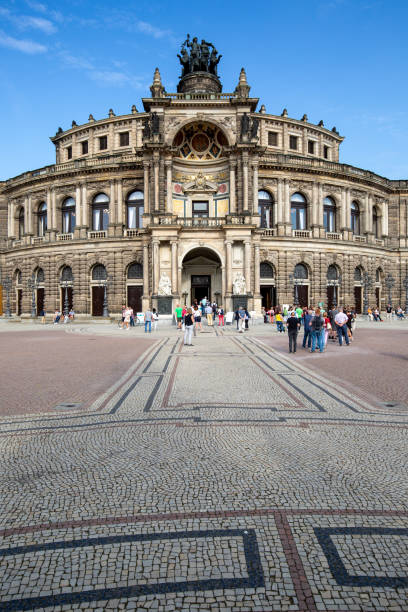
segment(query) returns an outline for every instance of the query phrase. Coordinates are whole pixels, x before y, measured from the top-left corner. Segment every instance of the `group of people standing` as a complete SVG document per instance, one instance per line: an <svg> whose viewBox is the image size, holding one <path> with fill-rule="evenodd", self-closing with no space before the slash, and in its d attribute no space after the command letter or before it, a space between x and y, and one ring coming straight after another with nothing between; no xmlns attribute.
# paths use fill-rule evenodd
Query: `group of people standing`
<svg viewBox="0 0 408 612"><path fill-rule="evenodd" d="M353 338L353 332L355 328L356 313L348 308L332 308L328 312L323 311L319 308L314 309L310 308L297 308L289 310L288 316L276 313L280 320L277 322L278 330L281 331L283 317L288 331L289 343L289 352L294 354L297 350L297 336L303 324L304 331L302 347L304 349L308 348L312 354L318 350L322 353L326 348L328 340L337 341L341 347L344 341L348 347Z"/></svg>
<svg viewBox="0 0 408 612"><path fill-rule="evenodd" d="M216 322L217 315L218 317L218 326L224 326L225 322L224 309L215 302L209 302L206 297L202 299L199 305L198 300L194 300L193 304L189 309L185 304L183 307L177 303L174 313L177 323L177 328L180 330L184 329L184 344L188 346L192 346L192 334L196 335L198 331L202 332L202 319L206 318L208 326L213 326Z"/></svg>

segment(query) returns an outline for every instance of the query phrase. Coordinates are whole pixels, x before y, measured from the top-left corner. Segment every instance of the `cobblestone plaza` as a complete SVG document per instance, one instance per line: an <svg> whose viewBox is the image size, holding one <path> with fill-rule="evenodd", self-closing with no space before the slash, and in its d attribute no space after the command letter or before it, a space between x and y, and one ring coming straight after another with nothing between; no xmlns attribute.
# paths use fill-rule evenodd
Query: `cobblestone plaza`
<svg viewBox="0 0 408 612"><path fill-rule="evenodd" d="M0 434L1 461L0 610L147 609L161 610L308 611L406 611L408 607L407 392L404 374L408 357L406 323L359 324L355 341L348 347L331 344L322 356L300 350L289 358L286 338L269 325L254 325L246 334L237 334L235 326L207 327L193 339L193 347L183 346L181 332L165 326L146 336L140 328L123 331L115 326L85 323L62 326L2 323L0 329L2 370L6 361L13 371L20 369L19 382L1 379ZM37 355L21 368L22 349ZM67 351L78 356L72 364L64 362Z"/></svg>

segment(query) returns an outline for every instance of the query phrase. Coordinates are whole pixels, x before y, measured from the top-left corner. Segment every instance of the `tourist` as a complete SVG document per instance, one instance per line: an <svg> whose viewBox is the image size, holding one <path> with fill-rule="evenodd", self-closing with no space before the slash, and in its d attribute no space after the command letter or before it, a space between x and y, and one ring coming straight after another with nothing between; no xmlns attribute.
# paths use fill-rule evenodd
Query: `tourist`
<svg viewBox="0 0 408 612"><path fill-rule="evenodd" d="M388 303L386 309L386 319L388 320L392 320L392 307L390 303Z"/></svg>
<svg viewBox="0 0 408 612"><path fill-rule="evenodd" d="M324 320L321 314L320 308L315 309L315 313L310 322L312 345L310 350L311 354L315 352L316 344L320 352L324 352Z"/></svg>
<svg viewBox="0 0 408 612"><path fill-rule="evenodd" d="M398 319L403 320L401 319L405 319L404 313L400 305L397 309L396 314Z"/></svg>
<svg viewBox="0 0 408 612"><path fill-rule="evenodd" d="M134 312L132 307L129 307L130 313L130 327L134 327L135 325L134 316Z"/></svg>
<svg viewBox="0 0 408 612"><path fill-rule="evenodd" d="M234 314L234 320L236 321L237 331L239 330L239 322L240 318L239 313L239 309L238 307Z"/></svg>
<svg viewBox="0 0 408 612"><path fill-rule="evenodd" d="M218 310L218 326L225 326L224 315L224 310L221 306Z"/></svg>
<svg viewBox="0 0 408 612"><path fill-rule="evenodd" d="M158 322L159 318L156 308L153 308L152 311L153 329L153 331L157 331Z"/></svg>
<svg viewBox="0 0 408 612"><path fill-rule="evenodd" d="M295 312L298 318L300 323L301 323L303 313L303 309L298 305L295 309Z"/></svg>
<svg viewBox="0 0 408 612"><path fill-rule="evenodd" d="M122 305L122 319L121 317L122 323L122 330L124 327L125 313L126 307L125 305Z"/></svg>
<svg viewBox="0 0 408 612"><path fill-rule="evenodd" d="M292 311L289 316L286 323L288 331L289 345L289 353L296 352L297 346L297 338L298 332L300 328L300 323L299 319L296 315L295 311Z"/></svg>
<svg viewBox="0 0 408 612"><path fill-rule="evenodd" d="M213 311L212 306L208 303L206 307L205 306L205 311L208 325L211 326L213 325Z"/></svg>
<svg viewBox="0 0 408 612"><path fill-rule="evenodd" d="M373 312L373 315L374 321L379 321L383 322L381 316L380 312L377 306Z"/></svg>
<svg viewBox="0 0 408 612"><path fill-rule="evenodd" d="M348 336L351 342L353 339L353 328L352 326L354 317L353 314L350 309L346 309L346 314L348 318L347 323L348 332Z"/></svg>
<svg viewBox="0 0 408 612"><path fill-rule="evenodd" d="M54 314L54 324L58 324L60 320L61 314L61 312L57 309Z"/></svg>
<svg viewBox="0 0 408 612"><path fill-rule="evenodd" d="M368 319L371 321L373 321L373 315L372 310L369 306L367 310Z"/></svg>
<svg viewBox="0 0 408 612"><path fill-rule="evenodd" d="M217 303L214 301L212 304L213 324L214 322L214 325L216 321L217 309Z"/></svg>
<svg viewBox="0 0 408 612"><path fill-rule="evenodd" d="M207 301L207 297L206 296L201 300L200 304L202 315L202 317L204 317L206 310Z"/></svg>
<svg viewBox="0 0 408 612"><path fill-rule="evenodd" d="M123 314L124 314L124 319L122 328L124 328L124 327L128 330L129 330L130 318L131 311L129 307L126 307L126 308Z"/></svg>
<svg viewBox="0 0 408 612"><path fill-rule="evenodd" d="M184 323L185 328L184 335L184 345L191 346L192 346L192 334L194 325L194 321L192 308L188 308L185 316Z"/></svg>
<svg viewBox="0 0 408 612"><path fill-rule="evenodd" d="M69 312L69 317L71 321L73 321L75 317L75 312L73 308L71 308Z"/></svg>
<svg viewBox="0 0 408 612"><path fill-rule="evenodd" d="M329 334L331 330L332 332L332 328L331 324L330 319L327 312L323 312L324 326L324 345L326 349Z"/></svg>
<svg viewBox="0 0 408 612"><path fill-rule="evenodd" d="M177 322L177 329L181 330L182 324L182 313L183 309L181 307L179 303L177 303L174 313L175 313L175 317Z"/></svg>
<svg viewBox="0 0 408 612"><path fill-rule="evenodd" d="M302 345L302 348L306 348L306 342L307 344L307 348L310 349L311 347L311 343L312 339L310 323L311 323L312 317L311 310L307 309L306 308L304 316L303 315L304 333ZM303 314L303 310L302 313Z"/></svg>
<svg viewBox="0 0 408 612"><path fill-rule="evenodd" d="M347 315L342 311L344 310L340 308L338 313L335 318L335 322L337 327L337 331L339 344L341 347L343 343L343 335L347 346L349 345L349 341L347 323L348 319Z"/></svg>
<svg viewBox="0 0 408 612"><path fill-rule="evenodd" d="M145 332L146 334L147 332L147 328L149 328L149 333L151 333L151 326L153 315L152 311L151 311L148 309L147 309L144 314Z"/></svg>
<svg viewBox="0 0 408 612"><path fill-rule="evenodd" d="M279 312L276 314L275 321L276 319L277 330L280 333L284 332L284 330L283 317L281 312Z"/></svg>
<svg viewBox="0 0 408 612"><path fill-rule="evenodd" d="M250 314L247 309L246 307L245 309L245 330L248 330L249 328L249 324Z"/></svg>
<svg viewBox="0 0 408 612"><path fill-rule="evenodd" d="M198 304L195 304L194 307L193 311L194 329L195 334L196 336L196 331L199 329L201 333L202 329L201 314L201 310L199 309Z"/></svg>
<svg viewBox="0 0 408 612"><path fill-rule="evenodd" d="M238 310L238 322L239 324L238 329L239 333L243 333L245 328L245 311L243 307L241 305Z"/></svg>
<svg viewBox="0 0 408 612"><path fill-rule="evenodd" d="M46 313L44 309L41 309L40 313L39 314L41 318L41 323L44 325L46 322Z"/></svg>

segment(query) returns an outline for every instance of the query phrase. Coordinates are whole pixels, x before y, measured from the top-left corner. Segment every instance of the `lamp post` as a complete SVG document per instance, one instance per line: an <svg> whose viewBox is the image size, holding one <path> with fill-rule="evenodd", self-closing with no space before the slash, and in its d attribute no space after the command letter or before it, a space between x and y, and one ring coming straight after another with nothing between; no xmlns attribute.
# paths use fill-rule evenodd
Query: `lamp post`
<svg viewBox="0 0 408 612"><path fill-rule="evenodd" d="M72 287L73 281L73 275L72 275L70 280L67 279L63 280L61 276L60 285L60 286L64 288L64 306L63 310L64 316L65 317L69 315L69 309L68 288Z"/></svg>
<svg viewBox="0 0 408 612"><path fill-rule="evenodd" d="M100 279L97 285L104 288L103 309L103 311L102 316L106 318L110 317L109 316L108 301L107 292L107 288L111 286L113 280L111 276L106 276L106 278L104 279Z"/></svg>
<svg viewBox="0 0 408 612"><path fill-rule="evenodd" d="M368 294L373 284L371 276L366 272L365 272L362 277L362 285L364 289L364 314L368 316Z"/></svg>
<svg viewBox="0 0 408 612"><path fill-rule="evenodd" d="M27 280L27 287L29 291L31 291L32 295L31 312L31 317L34 318L37 316L36 310L36 306L35 291L38 287L38 283L36 282L34 274L33 273L32 277Z"/></svg>
<svg viewBox="0 0 408 612"><path fill-rule="evenodd" d="M6 317L11 317L10 302L10 292L12 284L12 282L9 276L7 275L4 280L3 282L3 286L6 292L6 309L5 313Z"/></svg>
<svg viewBox="0 0 408 612"><path fill-rule="evenodd" d="M341 285L342 278L341 274L340 274L337 279L328 279L327 282L327 286L333 287L333 308L336 308L338 305L339 290Z"/></svg>
<svg viewBox="0 0 408 612"><path fill-rule="evenodd" d="M405 289L405 314L408 315L408 276L407 274L402 282L402 283Z"/></svg>
<svg viewBox="0 0 408 612"><path fill-rule="evenodd" d="M298 286L302 286L303 284L303 280L296 277L292 274L290 274L289 277L289 281L294 287L294 306L299 306L298 290Z"/></svg>
<svg viewBox="0 0 408 612"><path fill-rule="evenodd" d="M395 280L391 274L390 273L386 276L385 280L385 284L388 290L388 302L392 307L392 290L395 284Z"/></svg>

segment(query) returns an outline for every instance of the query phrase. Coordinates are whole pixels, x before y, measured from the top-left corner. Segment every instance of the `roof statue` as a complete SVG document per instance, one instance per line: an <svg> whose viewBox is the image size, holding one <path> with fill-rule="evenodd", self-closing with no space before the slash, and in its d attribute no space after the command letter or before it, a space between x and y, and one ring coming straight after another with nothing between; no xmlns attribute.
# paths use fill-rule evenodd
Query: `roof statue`
<svg viewBox="0 0 408 612"><path fill-rule="evenodd" d="M191 41L189 33L187 37L182 45L180 53L182 53L177 55L183 68L182 77L194 72L207 72L216 76L217 76L217 67L222 55L218 55L217 51L213 44L202 39L201 43L198 42L198 38L194 37Z"/></svg>

